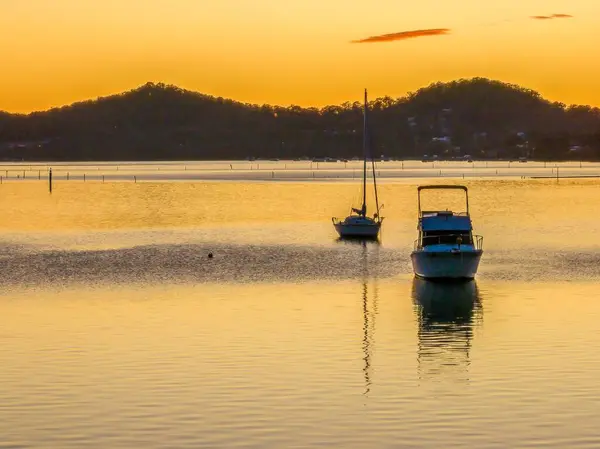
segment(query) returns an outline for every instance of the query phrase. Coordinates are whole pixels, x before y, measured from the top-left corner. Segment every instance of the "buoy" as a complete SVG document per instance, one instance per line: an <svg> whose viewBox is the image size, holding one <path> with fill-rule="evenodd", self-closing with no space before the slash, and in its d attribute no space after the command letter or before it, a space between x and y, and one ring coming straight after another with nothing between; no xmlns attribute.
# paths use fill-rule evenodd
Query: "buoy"
<svg viewBox="0 0 600 449"><path fill-rule="evenodd" d="M213 258L213 253L211 252L208 253L208 258L211 259Z"/></svg>

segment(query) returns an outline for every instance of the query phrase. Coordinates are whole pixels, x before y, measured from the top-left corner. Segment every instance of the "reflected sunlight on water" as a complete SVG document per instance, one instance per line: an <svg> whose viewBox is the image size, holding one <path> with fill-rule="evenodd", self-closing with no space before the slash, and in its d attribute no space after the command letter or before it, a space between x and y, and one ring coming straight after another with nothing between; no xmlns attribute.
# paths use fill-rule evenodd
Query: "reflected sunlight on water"
<svg viewBox="0 0 600 449"><path fill-rule="evenodd" d="M447 286L412 279L409 255L416 232L416 183L383 183L381 191L385 215L381 244L338 243L329 218L343 215L358 196L356 183L58 183L52 196L41 182L0 184L0 262L0 308L0 447L30 448L305 447L391 448L396 447L599 447L596 425L600 394L597 380L600 308L597 298L600 275L600 190L598 181L468 180L476 233L484 235L484 254L478 281Z"/></svg>

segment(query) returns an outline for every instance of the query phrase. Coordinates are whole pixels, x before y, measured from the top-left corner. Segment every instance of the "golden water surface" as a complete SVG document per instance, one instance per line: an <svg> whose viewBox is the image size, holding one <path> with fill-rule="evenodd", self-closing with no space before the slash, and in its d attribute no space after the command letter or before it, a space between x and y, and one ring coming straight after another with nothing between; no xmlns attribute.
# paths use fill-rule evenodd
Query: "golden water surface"
<svg viewBox="0 0 600 449"><path fill-rule="evenodd" d="M342 217L361 199L357 182L102 182L57 181L51 195L44 181L16 181L0 184L0 282L0 448L345 447L349 448L424 447L512 447L591 448L600 446L598 360L600 309L600 180L466 179L475 231L484 236L484 253L477 282L447 286L413 280L409 257L416 231L416 180L380 184L384 220L380 245L338 243L330 217ZM461 195L430 191L425 199L434 207L461 209Z"/></svg>

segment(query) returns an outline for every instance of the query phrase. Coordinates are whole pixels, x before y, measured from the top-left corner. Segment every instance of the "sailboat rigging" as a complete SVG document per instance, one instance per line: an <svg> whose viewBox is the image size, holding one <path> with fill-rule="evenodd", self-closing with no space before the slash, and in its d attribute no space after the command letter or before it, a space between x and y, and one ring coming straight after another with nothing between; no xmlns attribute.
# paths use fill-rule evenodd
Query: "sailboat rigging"
<svg viewBox="0 0 600 449"><path fill-rule="evenodd" d="M371 155L373 185L374 189L376 210L372 217L367 216L367 160L370 155L369 147L370 139L368 124L368 108L367 91L365 88L364 99L363 128L363 184L362 188L363 192L362 205L360 209L356 208L351 208L351 214L342 221L334 217L332 219L335 228L341 238L377 238L383 219L380 215L380 208L378 198L375 165L374 159Z"/></svg>

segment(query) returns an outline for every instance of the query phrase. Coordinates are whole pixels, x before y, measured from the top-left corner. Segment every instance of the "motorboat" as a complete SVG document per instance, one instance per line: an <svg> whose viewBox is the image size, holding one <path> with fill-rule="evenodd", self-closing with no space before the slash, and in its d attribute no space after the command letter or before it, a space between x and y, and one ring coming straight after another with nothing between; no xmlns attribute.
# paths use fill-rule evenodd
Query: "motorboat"
<svg viewBox="0 0 600 449"><path fill-rule="evenodd" d="M383 219L379 214L383 204L380 208L377 192L377 188L375 168L375 162L371 157L373 186L375 197L375 212L372 217L367 215L367 161L369 154L368 112L367 90L365 88L364 101L363 142L363 165L362 204L361 208L351 208L351 214L343 220L340 220L335 217L332 218L333 225L341 238L362 238L377 239Z"/></svg>
<svg viewBox="0 0 600 449"><path fill-rule="evenodd" d="M418 187L418 238L414 243L414 249L411 254L413 269L415 275L420 278L435 280L469 280L475 278L483 251L483 236L473 235L473 228L469 210L468 190L466 186L456 185L427 185ZM464 191L466 207L465 212L455 212L447 210L428 211L421 208L421 194L423 190L451 189Z"/></svg>

